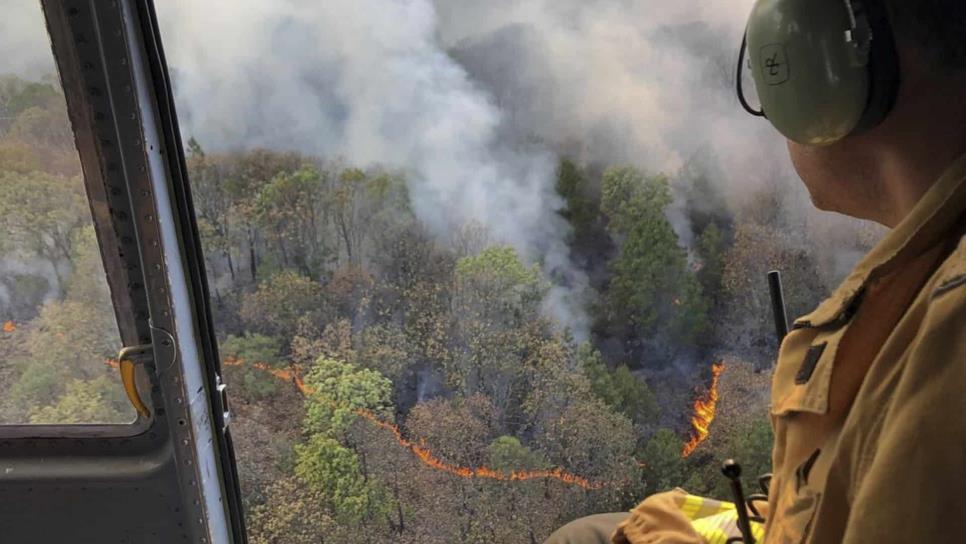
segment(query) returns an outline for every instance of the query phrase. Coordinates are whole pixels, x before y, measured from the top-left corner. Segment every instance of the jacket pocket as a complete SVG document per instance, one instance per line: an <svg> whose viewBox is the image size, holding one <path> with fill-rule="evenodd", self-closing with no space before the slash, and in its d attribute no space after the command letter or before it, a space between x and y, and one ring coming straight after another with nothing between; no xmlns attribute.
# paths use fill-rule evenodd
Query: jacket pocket
<svg viewBox="0 0 966 544"><path fill-rule="evenodd" d="M801 544L806 542L812 527L821 494L806 488L786 500L778 512L773 515L768 533L767 544Z"/></svg>
<svg viewBox="0 0 966 544"><path fill-rule="evenodd" d="M816 450L814 454L797 467L794 473L789 474L782 484L778 502L769 524L768 536L766 540L767 544L800 544L807 541L813 525L821 496L821 492L809 483L811 473L820 454L820 450Z"/></svg>

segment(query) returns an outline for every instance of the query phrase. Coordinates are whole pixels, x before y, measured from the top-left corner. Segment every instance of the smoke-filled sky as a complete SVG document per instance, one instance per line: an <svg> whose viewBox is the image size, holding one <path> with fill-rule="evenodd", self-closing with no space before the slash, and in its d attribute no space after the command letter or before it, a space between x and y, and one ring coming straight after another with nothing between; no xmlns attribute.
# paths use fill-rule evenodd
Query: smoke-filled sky
<svg viewBox="0 0 966 544"><path fill-rule="evenodd" d="M298 150L361 164L379 164L406 169L417 214L441 235L468 219L483 223L497 240L509 242L572 285L554 292L549 302L555 313L578 330L585 329L579 297L586 280L569 266L564 238L568 227L555 212L562 206L553 189L557 154L564 152L599 163L631 162L652 171L674 171L695 154L717 157L724 187L748 183L750 161L775 163L777 138L763 139L770 129L738 112L732 89L734 54L751 0L709 1L621 0L326 0L171 0L158 4L167 52L172 65L183 128L209 147L266 147Z"/></svg>
<svg viewBox="0 0 966 544"><path fill-rule="evenodd" d="M482 221L504 236L533 231L533 204L555 205L544 187L548 158L543 152L565 152L605 163L632 162L652 170L672 171L699 152L712 152L730 173L763 155L771 157L780 142L766 125L739 112L732 88L734 57L751 0L677 0L329 0L321 3L308 0L171 0L158 4L186 130L210 146L264 146L343 156L353 162L401 165L416 173L427 205L421 212L433 224L448 223L443 207Z"/></svg>
<svg viewBox="0 0 966 544"><path fill-rule="evenodd" d="M34 80L51 73L55 70L48 36L40 7L39 0L0 0L0 60L0 74L15 74Z"/></svg>
<svg viewBox="0 0 966 544"><path fill-rule="evenodd" d="M329 158L339 157L360 165L378 164L407 171L416 213L441 236L470 219L487 226L494 239L512 243L528 257L569 278L573 289L555 291L550 303L565 320L582 329L580 303L567 302L586 281L567 265L566 224L556 213L562 204L553 189L556 160L562 152L596 164L633 163L649 171L673 172L697 156L733 203L749 188L789 173L782 142L767 124L741 113L733 94L734 64L743 24L753 0L204 0L165 0L157 3L165 45L175 84L182 129L209 149L268 148L302 151ZM4 18L0 19L0 48L26 52L0 71L27 71L32 51L47 44L23 36L19 29L36 27L39 10L27 0L5 0Z"/></svg>

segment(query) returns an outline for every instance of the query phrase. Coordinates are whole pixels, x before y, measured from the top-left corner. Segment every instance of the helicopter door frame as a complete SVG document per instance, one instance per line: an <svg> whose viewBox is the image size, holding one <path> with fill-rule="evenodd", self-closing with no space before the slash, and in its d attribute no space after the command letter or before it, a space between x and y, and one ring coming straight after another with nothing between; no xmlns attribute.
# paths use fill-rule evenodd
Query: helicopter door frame
<svg viewBox="0 0 966 544"><path fill-rule="evenodd" d="M79 152L96 231L122 341L135 364L133 395L142 401L137 421L130 425L0 426L0 534L19 542L45 541L60 537L76 541L96 535L101 541L247 543L229 426L229 414L210 313L202 250L194 215L177 118L152 0L41 0Z"/></svg>

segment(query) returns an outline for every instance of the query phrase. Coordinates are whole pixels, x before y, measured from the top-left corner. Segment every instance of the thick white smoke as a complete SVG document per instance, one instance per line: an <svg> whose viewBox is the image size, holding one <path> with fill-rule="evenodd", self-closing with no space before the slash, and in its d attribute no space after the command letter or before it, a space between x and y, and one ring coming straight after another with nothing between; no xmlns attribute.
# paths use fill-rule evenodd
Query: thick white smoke
<svg viewBox="0 0 966 544"><path fill-rule="evenodd" d="M557 204L545 182L554 165L551 154L510 152L496 138L502 114L435 41L436 15L429 1L362 0L317 2L285 0L212 1L201 3L183 0L160 5L169 57L174 70L184 129L210 145L228 148L258 146L281 149L299 149L329 157L341 156L357 164L377 163L411 170L420 215L434 227L447 228L451 216L482 221L499 235L517 242L535 238L522 232L549 230L540 224Z"/></svg>
<svg viewBox="0 0 966 544"><path fill-rule="evenodd" d="M483 224L496 240L510 243L568 285L552 291L547 307L582 338L587 334L584 299L587 279L570 265L565 239L568 227L556 212L562 205L553 188L557 153L600 164L633 163L648 170L672 173L697 156L701 167L715 171L715 182L732 202L742 202L750 187L790 177L781 142L767 124L739 112L733 89L735 59L744 21L753 1L575 0L233 0L173 0L158 4L185 132L197 136L207 147L296 149L328 157L340 156L358 165L379 164L407 170L416 213L442 237L467 220ZM685 244L692 232L681 209L672 209L668 215Z"/></svg>
<svg viewBox="0 0 966 544"><path fill-rule="evenodd" d="M748 175L774 169L775 161L788 169L779 138L768 125L743 113L736 102L734 85L737 51L745 21L754 0L730 0L711 2L700 0L529 0L521 3L515 0L435 0L440 17L439 36L444 46L495 93L500 103L512 112L519 129L532 131L573 153L582 153L584 159L608 163L630 162L652 170L672 172L696 156L715 157L724 182L740 193L748 188ZM579 141L579 149L566 148L571 141Z"/></svg>
<svg viewBox="0 0 966 544"><path fill-rule="evenodd" d="M781 140L769 125L740 112L733 92L735 53L752 0L372 0L165 0L157 3L184 131L214 150L265 147L342 158L360 165L378 164L407 171L416 212L440 237L450 234L454 225L473 221L484 225L495 240L509 243L570 285L553 291L547 302L555 314L579 333L587 331L581 298L587 280L570 266L564 239L568 226L556 215L561 203L553 188L556 158L561 153L595 164L633 163L649 171L672 172L691 161L708 171L732 208L738 209L748 193L765 184L780 183L809 227L819 233L837 230L838 222L810 211L805 192L791 173ZM6 1L0 23L0 50L7 53L0 72L38 78L54 71L37 1ZM668 214L685 242L691 233L683 212L673 209Z"/></svg>
<svg viewBox="0 0 966 544"><path fill-rule="evenodd" d="M32 79L36 79L53 74L55 69L48 36L39 1L23 0L3 0L0 4L0 51L3 55L3 59L0 63L0 76L13 74Z"/></svg>
<svg viewBox="0 0 966 544"><path fill-rule="evenodd" d="M853 233L857 222L815 211L789 162L782 137L765 121L745 114L736 100L735 85L738 47L753 0L486 0L434 0L440 18L438 34L441 44L492 94L505 112L511 132L531 134L555 149L588 161L605 164L631 163L648 170L672 174L686 163L705 171L733 213L746 208L750 195L767 186L779 186L788 222L810 237L811 250L834 270L831 279L845 274L857 257L842 233ZM683 242L688 243L692 231L679 201L667 214ZM753 95L753 85L748 79L745 89Z"/></svg>
<svg viewBox="0 0 966 544"><path fill-rule="evenodd" d="M780 140L768 125L741 112L734 97L733 76L738 42L753 0L709 2L702 0L486 0L238 0L173 0L159 4L169 57L173 66L184 128L210 146L298 149L364 164L379 163L410 170L414 199L420 216L438 231L448 231L454 219L478 221L531 256L558 253L564 228L553 212L560 205L553 193L553 158L547 150L602 164L630 162L651 171L673 172L696 157L713 166L725 194L738 201L755 183L774 182L776 171L791 178ZM674 225L686 237L687 225Z"/></svg>
<svg viewBox="0 0 966 544"><path fill-rule="evenodd" d="M555 315L578 331L587 330L580 304L573 300L585 280L567 265L566 224L555 212L562 206L553 185L557 157L539 144L523 148L500 137L503 113L458 63L446 53L437 39L438 18L430 0L349 0L318 2L289 0L177 1L158 4L167 51L173 70L183 129L209 146L227 148L260 146L278 149L296 149L328 157L339 156L359 165L380 164L407 171L416 214L440 235L447 235L455 226L470 221L485 225L494 239L514 245L529 259L542 261L550 273L567 275L572 286L554 291L548 302Z"/></svg>
<svg viewBox="0 0 966 544"><path fill-rule="evenodd" d="M633 163L649 171L672 172L691 160L713 173L714 181L736 209L753 187L778 181L807 209L805 193L793 180L781 141L768 124L740 113L733 92L734 63L743 25L753 0L487 0L167 0L157 3L184 131L214 149L265 147L343 158L360 165L379 164L407 171L416 213L439 234L446 237L454 225L474 221L485 225L494 239L509 243L571 285L553 292L548 303L556 315L579 331L587 331L580 296L587 280L570 266L564 239L568 227L555 212L562 205L553 188L556 159L561 152L596 164ZM26 2L15 2L0 25L0 43L22 52L23 66L37 66L28 52L47 46L36 42L37 33L22 33ZM684 213L670 216L683 240L690 234Z"/></svg>

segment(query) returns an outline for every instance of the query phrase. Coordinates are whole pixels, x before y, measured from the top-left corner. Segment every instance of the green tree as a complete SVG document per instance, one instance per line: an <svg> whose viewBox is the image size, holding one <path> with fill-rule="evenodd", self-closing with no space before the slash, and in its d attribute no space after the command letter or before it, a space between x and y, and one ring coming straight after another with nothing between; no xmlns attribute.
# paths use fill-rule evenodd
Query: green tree
<svg viewBox="0 0 966 544"><path fill-rule="evenodd" d="M562 159L558 167L556 183L557 193L564 199L566 206L560 213L570 223L574 230L573 235L575 241L588 235L596 225L600 216L599 199L593 193L586 173L575 163L569 159Z"/></svg>
<svg viewBox="0 0 966 544"><path fill-rule="evenodd" d="M296 172L311 162L297 153L281 153L260 149L224 156L223 167L224 187L231 202L230 214L238 226L246 249L249 254L249 265L251 280L257 280L259 267L262 259L262 248L264 244L260 228L258 199L264 186L281 174Z"/></svg>
<svg viewBox="0 0 966 544"><path fill-rule="evenodd" d="M376 371L361 368L351 363L320 357L304 380L311 393L307 399L305 430L310 435L318 434L332 438L343 438L351 425L359 419L359 410L365 410L377 416L388 418L391 414L391 400L392 383Z"/></svg>
<svg viewBox="0 0 966 544"><path fill-rule="evenodd" d="M524 266L513 248L506 246L497 246L485 249L480 255L462 258L457 262L455 271L457 282L457 303L461 311L467 311L477 318L493 323L506 322L512 326L524 321L529 321L538 312L544 289L538 268Z"/></svg>
<svg viewBox="0 0 966 544"><path fill-rule="evenodd" d="M328 253L324 237L324 213L321 206L327 173L313 166L306 166L294 172L281 172L262 187L254 203L256 218L273 251L277 252L283 266L294 268L311 277L320 274Z"/></svg>
<svg viewBox="0 0 966 544"><path fill-rule="evenodd" d="M335 439L320 435L313 435L304 443L295 446L297 460L295 474L315 490L322 493L327 509L345 523L358 523L367 517L374 517L384 512L382 492L377 483L368 479L363 471L358 455ZM378 511L373 511L373 506L377 506Z"/></svg>
<svg viewBox="0 0 966 544"><path fill-rule="evenodd" d="M230 336L220 343L221 354L227 359L235 359L249 363L258 363L267 365L274 368L280 368L285 364L281 357L282 345L278 339L260 334L250 334L239 336Z"/></svg>
<svg viewBox="0 0 966 544"><path fill-rule="evenodd" d="M107 422L124 423L133 419L133 411L125 399L117 372L104 363L116 356L120 347L120 339L92 226L74 232L71 259L76 268L65 285L66 296L61 300L48 301L41 309L39 315L25 327L27 334L22 346L24 354L11 362L17 377L2 401L2 416L10 423L24 423L35 410L47 406L56 406L61 397L70 394L69 403L85 413L102 417L112 414ZM55 408L43 412L43 418L49 419L60 412ZM101 400L101 408L94 409L85 407ZM63 413L64 418L82 417ZM85 382L97 382L95 388ZM100 380L107 375L110 380ZM75 388L70 393L67 386Z"/></svg>
<svg viewBox="0 0 966 544"><path fill-rule="evenodd" d="M73 134L66 113L66 104L62 102L44 108L38 107L31 107L21 112L17 117L9 132L10 136L31 146L45 151L62 152L69 151L76 156L76 151L73 146Z"/></svg>
<svg viewBox="0 0 966 544"><path fill-rule="evenodd" d="M385 210L408 211L408 198L402 178L385 172L368 172L355 168L346 168L331 180L331 186L324 196L330 219L342 244L347 263L352 266L360 266L364 248L376 223L385 222L385 217L379 218Z"/></svg>
<svg viewBox="0 0 966 544"><path fill-rule="evenodd" d="M30 108L45 108L58 99L63 100L61 93L51 84L43 82L32 82L13 76L3 76L0 80L0 111L4 117L13 117Z"/></svg>
<svg viewBox="0 0 966 544"><path fill-rule="evenodd" d="M104 423L120 423L119 415L127 412L125 404L126 400L117 395L117 387L116 376L102 376L89 380L74 379L66 384L64 393L52 404L31 410L29 414L30 424L81 424ZM134 420L132 414L129 420Z"/></svg>
<svg viewBox="0 0 966 544"><path fill-rule="evenodd" d="M227 381L247 400L263 400L273 396L278 392L281 385L277 378L259 366L264 365L269 368L281 368L286 364L281 357L282 346L278 339L258 334L238 336L229 336L220 345L220 352L225 361Z"/></svg>
<svg viewBox="0 0 966 544"><path fill-rule="evenodd" d="M193 137L188 140L187 167L192 186L192 193L201 236L205 248L210 274L216 269L212 264L214 255L222 256L226 261L232 281L236 281L236 268L234 252L237 251L238 235L235 229L236 221L233 212L233 199L227 182L225 169L219 167L216 161L207 155L198 141Z"/></svg>
<svg viewBox="0 0 966 544"><path fill-rule="evenodd" d="M523 445L518 438L511 436L501 436L494 440L487 448L488 466L495 470L500 470L506 473L517 471L536 470L546 469L550 466L544 456Z"/></svg>
<svg viewBox="0 0 966 544"><path fill-rule="evenodd" d="M358 537L358 531L348 524L338 523L326 509L319 507L327 501L325 494L314 486L310 486L297 477L293 475L276 482L268 488L266 502L252 508L247 524L252 544L318 544L324 542L351 542Z"/></svg>
<svg viewBox="0 0 966 544"><path fill-rule="evenodd" d="M49 261L61 284L60 289L65 289L66 277L61 265L71 264L74 253L73 245L76 231L90 222L82 183L76 178L71 179L38 172L27 174L0 173L0 230L6 234L0 241L0 250L28 256L36 255Z"/></svg>
<svg viewBox="0 0 966 544"><path fill-rule="evenodd" d="M241 315L245 323L252 331L290 341L296 334L300 320L308 318L320 323L324 323L327 315L327 303L324 286L294 271L282 271L262 282L256 291L245 295L241 306Z"/></svg>
<svg viewBox="0 0 966 544"><path fill-rule="evenodd" d="M614 370L610 370L599 352L595 350L588 344L582 344L578 349L578 356L583 372L589 378L591 389L595 396L606 403L615 410L623 414L639 425L652 425L661 414L656 399L644 380L634 375L626 365L620 365Z"/></svg>
<svg viewBox="0 0 966 544"><path fill-rule="evenodd" d="M456 264L452 311L449 317L452 323L451 356L443 362L448 384L465 395L482 394L491 399L504 421L512 419L527 386L525 376L528 351L539 344L539 339L548 334L547 323L539 313L545 287L537 268L525 266L512 248L499 246L485 249L480 255L461 258Z"/></svg>
<svg viewBox="0 0 966 544"><path fill-rule="evenodd" d="M485 453L488 445L497 435L498 419L497 409L489 399L481 395L474 395L466 398L446 399L435 399L417 405L409 412L406 423L407 434L430 446L436 454L449 461L464 466L478 466L486 463Z"/></svg>
<svg viewBox="0 0 966 544"><path fill-rule="evenodd" d="M629 326L632 337L654 340L654 336L673 332L687 339L696 337L704 328L706 307L701 301L700 286L693 282L685 252L679 245L677 236L665 214L666 208L672 201L668 179L664 176L646 176L634 167L608 168L603 177L602 210L608 218L610 233L618 241L619 253L611 264L612 276L606 297L607 320L621 329Z"/></svg>
<svg viewBox="0 0 966 544"><path fill-rule="evenodd" d="M5 172L17 174L26 174L30 172L42 170L44 162L41 151L23 142L10 138L0 138L0 172Z"/></svg>
<svg viewBox="0 0 966 544"><path fill-rule="evenodd" d="M759 490L757 478L772 471L772 460L771 456L774 443L774 436L771 424L766 418L756 418L738 428L731 443L732 457L740 460L743 468L743 478L748 490Z"/></svg>
<svg viewBox="0 0 966 544"><path fill-rule="evenodd" d="M698 238L696 246L697 252L701 260L701 267L697 274L702 289L711 301L719 301L722 294L722 282L724 266L725 253L727 249L727 241L723 232L716 223L712 222L703 230Z"/></svg>
<svg viewBox="0 0 966 544"><path fill-rule="evenodd" d="M710 327L709 320L710 301L706 297L698 278L691 274L687 274L681 279L679 287L680 291L674 302L675 310L672 323L672 340L679 345L704 345L710 341L706 334Z"/></svg>
<svg viewBox="0 0 966 544"><path fill-rule="evenodd" d="M653 435L643 450L640 461L643 466L643 475L647 492L651 494L666 491L684 485L687 478L687 463L682 457L682 442L680 437L670 429L662 428Z"/></svg>
<svg viewBox="0 0 966 544"><path fill-rule="evenodd" d="M533 443L552 465L563 467L594 482L606 482L608 486L597 493L598 505L619 508L626 495L639 491L639 471L635 458L636 438L632 422L625 416L615 412L597 398L584 399L573 399L537 434Z"/></svg>
<svg viewBox="0 0 966 544"><path fill-rule="evenodd" d="M368 472L357 451L358 445L351 435L352 426L362 418L362 411L375 417L388 418L391 413L391 382L375 371L360 368L353 364L320 357L304 380L308 391L304 429L306 441L296 447L296 474L324 497L327 509L340 519L348 523L361 523L383 517L388 507L384 489Z"/></svg>
<svg viewBox="0 0 966 544"><path fill-rule="evenodd" d="M664 176L646 177L637 170L629 167L609 169L604 175L602 209L609 219L611 233L620 240L621 250L613 265L613 275L609 291L609 304L617 313L616 317L627 321L646 331L652 329L660 314L660 309L670 301L662 299L677 291L675 284L686 264L684 252L678 245L677 236L664 214L664 209L672 201L667 180Z"/></svg>
<svg viewBox="0 0 966 544"><path fill-rule="evenodd" d="M403 380L406 373L416 366L413 360L415 356L410 353L411 346L409 340L403 330L391 324L384 325L376 324L365 328L359 336L359 350L357 358L360 365L378 371L395 382Z"/></svg>
<svg viewBox="0 0 966 544"><path fill-rule="evenodd" d="M78 155L74 145L73 134L66 110L66 104L57 81L30 82L14 77L3 77L0 83L0 171L11 171L23 174L35 171L70 177L81 175Z"/></svg>
<svg viewBox="0 0 966 544"><path fill-rule="evenodd" d="M123 398L119 375L104 363L118 353L120 341L110 308L106 314L94 307L73 301L55 302L45 304L40 314L30 325L25 348L29 355L13 362L13 366L20 374L5 399L7 417L21 422L34 407L54 404L66 391L66 386L74 380L92 380L106 375L110 376L114 392L108 405L123 409L109 422L126 422L131 406L113 401Z"/></svg>

